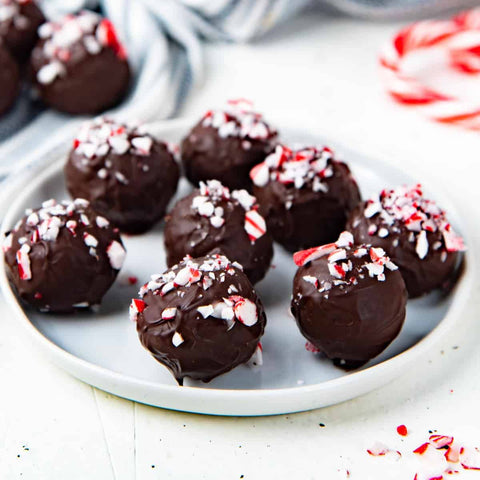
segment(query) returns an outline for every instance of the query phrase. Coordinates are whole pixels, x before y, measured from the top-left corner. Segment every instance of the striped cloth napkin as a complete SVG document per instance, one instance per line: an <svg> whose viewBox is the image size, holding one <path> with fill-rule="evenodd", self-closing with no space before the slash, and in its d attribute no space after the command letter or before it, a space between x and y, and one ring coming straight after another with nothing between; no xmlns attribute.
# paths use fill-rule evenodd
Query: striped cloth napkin
<svg viewBox="0 0 480 480"><path fill-rule="evenodd" d="M171 117L186 97L192 86L202 80L202 40L207 39L213 41L245 42L259 36L295 15L307 6L318 4L350 14L376 19L419 17L478 4L478 0L160 0L42 0L41 5L47 16L53 18L85 8L98 8L113 21L121 38L126 46L135 75L135 81L130 95L122 105L108 114L115 117L135 119L144 121ZM31 100L27 89L21 96L13 109L0 120L0 179L26 166L57 144L69 138L84 118L74 118L46 109Z"/></svg>

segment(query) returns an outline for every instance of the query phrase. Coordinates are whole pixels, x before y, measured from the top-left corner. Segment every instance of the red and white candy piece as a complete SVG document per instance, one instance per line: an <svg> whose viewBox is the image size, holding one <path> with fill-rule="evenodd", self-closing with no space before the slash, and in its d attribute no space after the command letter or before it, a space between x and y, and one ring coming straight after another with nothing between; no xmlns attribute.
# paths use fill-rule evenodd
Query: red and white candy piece
<svg viewBox="0 0 480 480"><path fill-rule="evenodd" d="M173 281L175 286L184 286L190 284L196 283L200 280L202 276L201 272L197 269L193 267L189 267L187 266L180 270L176 275Z"/></svg>
<svg viewBox="0 0 480 480"><path fill-rule="evenodd" d="M140 313L144 311L146 307L146 305L144 301L139 299L132 299L132 301L129 307L129 316L132 321L136 322L137 320L138 313Z"/></svg>
<svg viewBox="0 0 480 480"><path fill-rule="evenodd" d="M237 320L247 326L252 326L256 324L258 320L258 313L256 305L250 300L238 295L233 295L213 305L206 305L198 307L197 311L201 314L203 318L207 318L211 316L215 318L220 318L229 323L230 328L233 327L233 320Z"/></svg>
<svg viewBox="0 0 480 480"><path fill-rule="evenodd" d="M293 257L294 261L297 266L303 266L309 262L327 255L329 255L340 247L349 246L353 244L353 237L351 233L346 231L341 233L337 242L328 244L321 246L312 248L294 253Z"/></svg>
<svg viewBox="0 0 480 480"><path fill-rule="evenodd" d="M115 29L112 23L109 19L104 18L101 21L97 29L97 37L101 44L108 47L112 48L119 58L123 59L127 58L126 50L122 44L119 40Z"/></svg>
<svg viewBox="0 0 480 480"><path fill-rule="evenodd" d="M405 58L413 52L428 49L432 47L441 46L445 48L450 57L450 65L460 72L469 74L480 72L480 27L479 23L480 7L462 13L446 21L438 21L428 20L415 23L401 30L383 50L380 55L380 65L388 93L396 100L404 105L423 106L429 106L424 111L434 120L443 123L451 124L475 130L480 129L480 104L468 102L462 99L429 87L413 76L406 73L404 65Z"/></svg>
<svg viewBox="0 0 480 480"><path fill-rule="evenodd" d="M258 314L256 305L250 300L240 296L235 295L228 298L233 302L233 309L236 319L242 323L247 326L252 326L256 324L258 320Z"/></svg>
<svg viewBox="0 0 480 480"><path fill-rule="evenodd" d="M246 212L245 217L245 229L248 235L251 242L254 243L257 239L261 237L265 234L267 229L265 220L258 212L257 210L253 209Z"/></svg>
<svg viewBox="0 0 480 480"><path fill-rule="evenodd" d="M266 139L275 136L276 132L267 125L263 119L262 115L253 111L253 103L245 99L229 100L224 108L220 110L211 110L207 111L202 120L203 127L212 127L217 129L220 137L225 138L230 136L234 136L246 139ZM242 143L243 148L248 150L251 146L250 142L244 140Z"/></svg>
<svg viewBox="0 0 480 480"><path fill-rule="evenodd" d="M335 243L331 243L325 245L308 249L294 253L293 257L294 261L297 266L303 266L310 262L314 260L322 257L328 255L337 249L337 245Z"/></svg>
<svg viewBox="0 0 480 480"><path fill-rule="evenodd" d="M31 248L28 244L23 244L17 252L16 254L16 258L19 276L21 280L29 280L32 278L30 258L29 255Z"/></svg>

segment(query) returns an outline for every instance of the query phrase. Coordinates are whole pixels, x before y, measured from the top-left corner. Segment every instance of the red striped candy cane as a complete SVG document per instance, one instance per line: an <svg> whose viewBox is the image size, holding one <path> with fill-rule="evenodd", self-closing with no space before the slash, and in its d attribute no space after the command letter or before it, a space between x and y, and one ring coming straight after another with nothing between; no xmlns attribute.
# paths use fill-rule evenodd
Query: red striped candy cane
<svg viewBox="0 0 480 480"><path fill-rule="evenodd" d="M412 75L407 75L403 69L403 61L408 54L422 49L426 49L436 46L442 46L447 50L452 67L463 73L475 74L480 72L480 7L462 13L449 20L442 21L432 20L417 22L401 30L383 50L380 55L380 65L388 93L397 101L406 105L421 106L427 115L439 122L456 125L475 130L480 129L480 105L471 105L460 98L449 95L425 85Z"/></svg>

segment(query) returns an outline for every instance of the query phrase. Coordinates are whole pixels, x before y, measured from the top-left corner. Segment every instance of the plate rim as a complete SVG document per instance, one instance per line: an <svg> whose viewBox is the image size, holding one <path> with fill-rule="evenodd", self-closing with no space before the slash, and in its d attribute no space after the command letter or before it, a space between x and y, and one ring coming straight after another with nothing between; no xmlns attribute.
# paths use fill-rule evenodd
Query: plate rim
<svg viewBox="0 0 480 480"><path fill-rule="evenodd" d="M246 416L271 415L309 410L341 402L377 389L402 375L394 373L425 355L455 326L472 290L475 276L475 253L470 249L465 252L465 268L459 280L450 294L451 302L443 319L423 338L414 345L394 356L368 368L315 384L268 389L234 389L204 388L197 386L179 386L172 384L164 384L138 378L111 370L78 357L64 349L42 334L27 317L7 279L4 256L0 255L0 289L17 322L26 330L34 344L56 365L86 383L124 398L162 408L195 413L232 416ZM65 146L62 141L39 158L45 161L54 156L59 155L37 177L36 172L42 169L43 161L16 173L21 176L9 185L10 191L15 185L24 184L34 178L37 185L60 170L65 160L60 154L59 145ZM167 131L185 127L185 131L195 122L190 118L179 118L174 120L151 122L145 125L147 129ZM14 222L13 215L24 198L31 190L27 189L9 205L0 227L1 238ZM422 184L439 196L442 206L446 205L457 213L456 209L431 180L422 180ZM467 245L473 245L473 235L468 224L457 218L463 236ZM402 172L400 168L391 163L359 153L363 157L394 171ZM233 394L237 400L251 402L239 407L226 407L222 403L231 399ZM360 393L352 395L345 391L353 383L361 385ZM140 400L138 395L127 394L133 389L140 388L143 392L144 401ZM274 407L266 408L257 404L261 401L277 401ZM330 392L330 399L319 400L325 391ZM299 408L286 407L285 403L292 404L297 399ZM188 404L197 400L199 406L192 409ZM288 402L281 402L285 397L289 398ZM288 126L289 121L285 120L284 126ZM8 196L6 191L2 200ZM344 151L352 150L346 147Z"/></svg>

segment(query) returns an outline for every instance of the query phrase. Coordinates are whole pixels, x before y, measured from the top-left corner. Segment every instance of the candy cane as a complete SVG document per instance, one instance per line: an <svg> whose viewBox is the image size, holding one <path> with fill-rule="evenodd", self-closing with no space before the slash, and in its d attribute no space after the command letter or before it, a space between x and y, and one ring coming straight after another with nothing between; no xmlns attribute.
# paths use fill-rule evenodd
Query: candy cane
<svg viewBox="0 0 480 480"><path fill-rule="evenodd" d="M462 13L449 20L441 21L432 20L417 22L401 30L383 50L380 55L380 65L388 93L398 102L407 105L422 106L425 113L433 119L439 122L476 130L480 130L480 105L472 105L461 99L429 87L420 82L416 77L406 74L403 69L403 61L408 54L423 49L439 46L446 48L452 67L463 73L474 74L480 72L480 7Z"/></svg>

